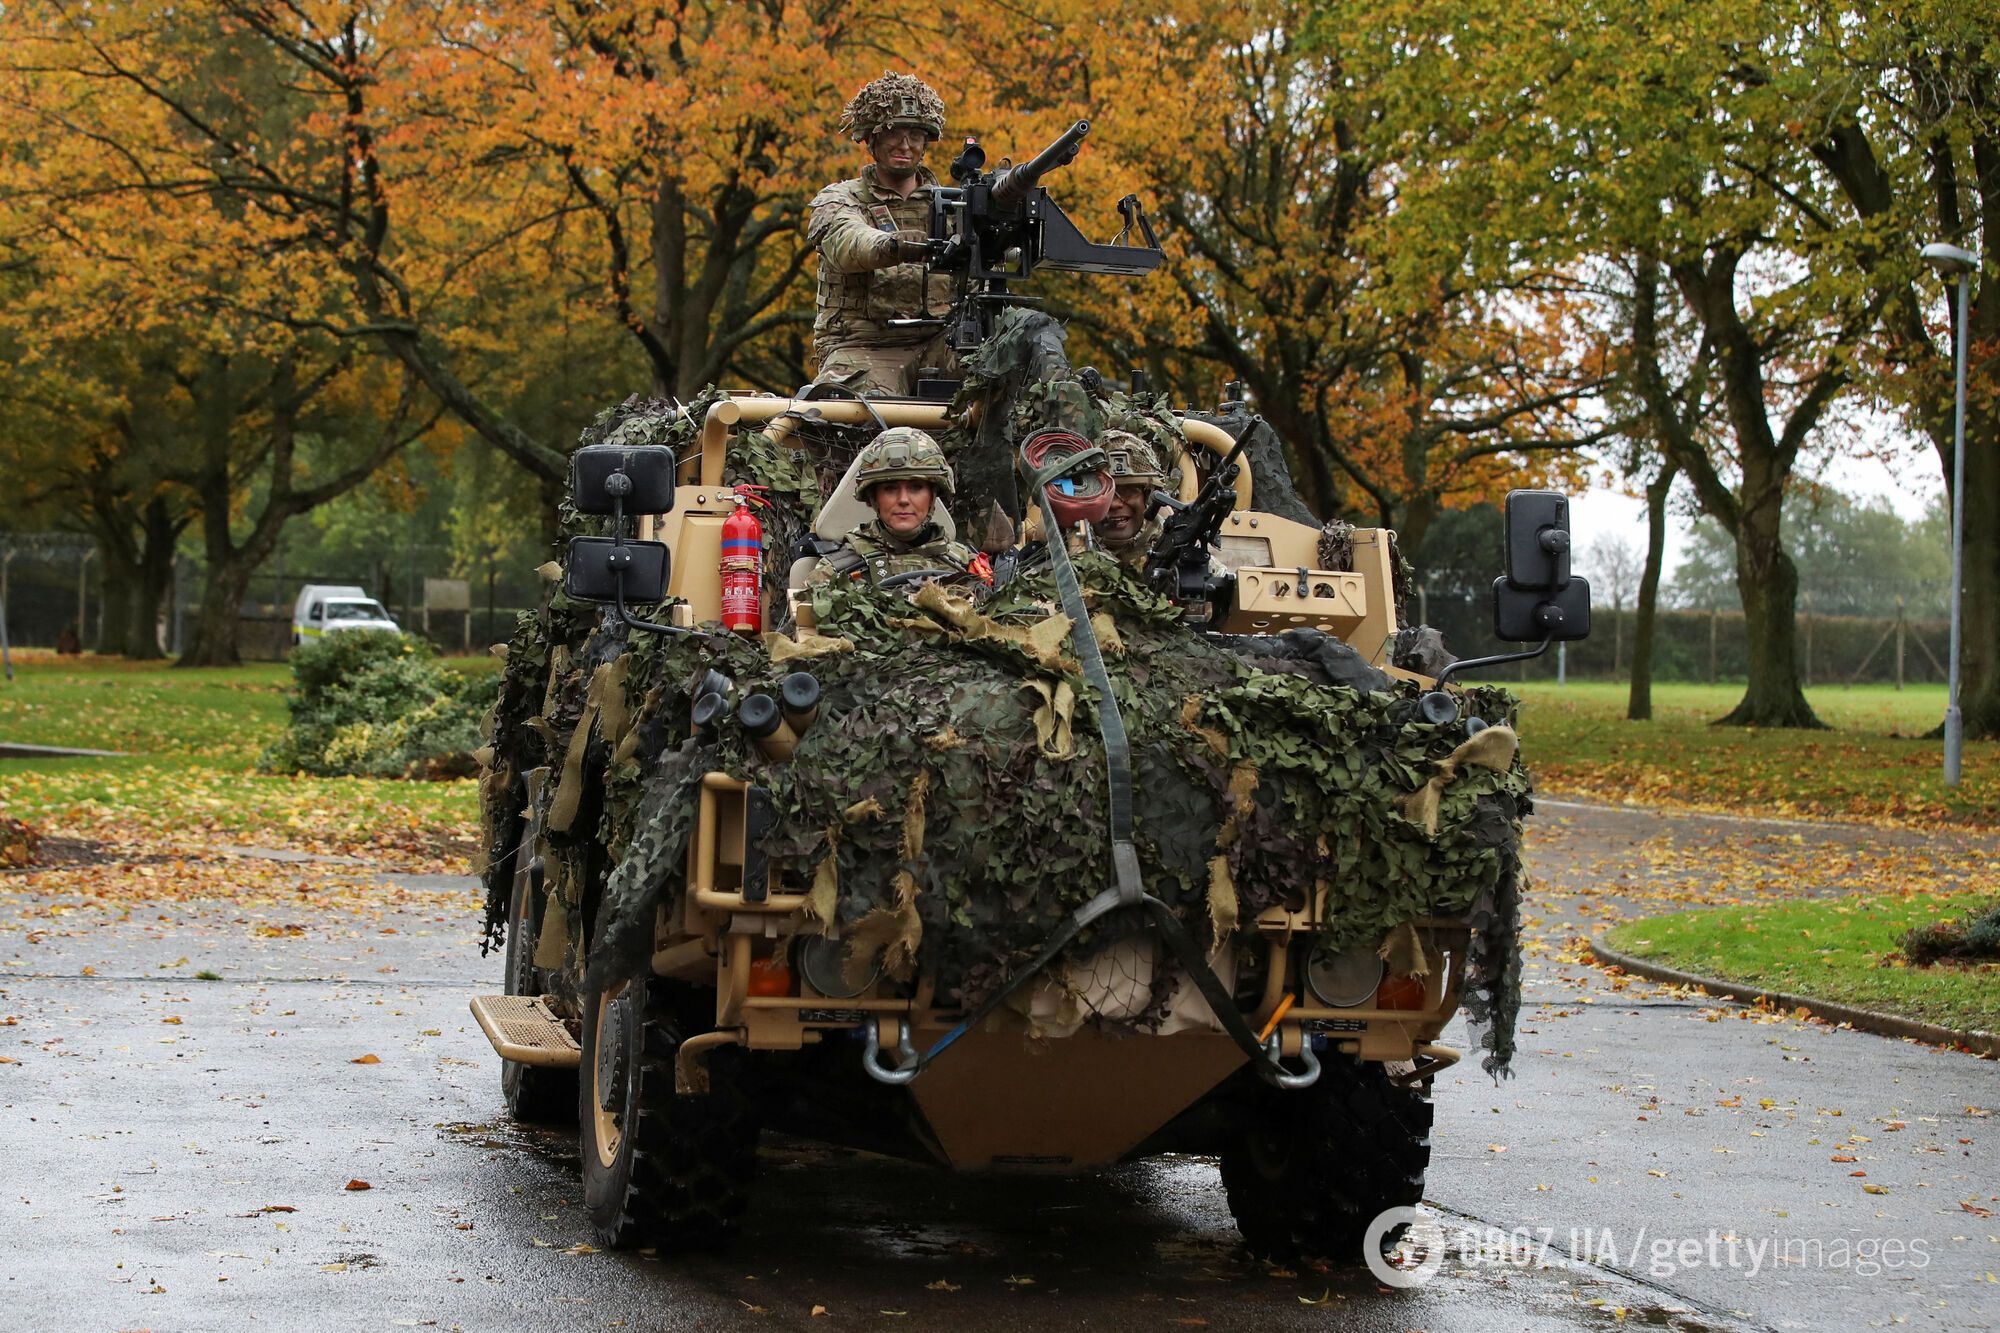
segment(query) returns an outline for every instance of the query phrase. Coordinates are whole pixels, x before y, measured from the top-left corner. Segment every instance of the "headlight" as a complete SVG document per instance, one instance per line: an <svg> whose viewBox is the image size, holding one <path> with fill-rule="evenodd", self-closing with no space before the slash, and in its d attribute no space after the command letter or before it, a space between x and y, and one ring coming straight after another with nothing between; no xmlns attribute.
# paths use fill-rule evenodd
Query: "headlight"
<svg viewBox="0 0 2000 1333"><path fill-rule="evenodd" d="M1320 1002L1333 1007L1354 1007L1369 1002L1383 976L1385 965L1372 949L1360 945L1336 953L1320 943L1308 952L1305 970L1306 985Z"/></svg>
<svg viewBox="0 0 2000 1333"><path fill-rule="evenodd" d="M793 957L802 978L817 993L830 999L850 999L865 993L881 975L880 956L858 985L850 981L846 973L847 951L844 941L816 935L800 937L795 940Z"/></svg>

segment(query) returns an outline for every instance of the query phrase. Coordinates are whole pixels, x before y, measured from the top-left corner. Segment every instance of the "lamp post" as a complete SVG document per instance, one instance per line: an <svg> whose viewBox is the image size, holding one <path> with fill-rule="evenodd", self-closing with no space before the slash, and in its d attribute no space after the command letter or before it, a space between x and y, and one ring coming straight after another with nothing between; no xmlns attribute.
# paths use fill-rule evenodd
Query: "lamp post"
<svg viewBox="0 0 2000 1333"><path fill-rule="evenodd" d="M1955 405L1954 426L1948 698L1944 722L1944 780L1946 787L1956 787L1960 780L1963 723L1960 702L1960 679L1966 377L1969 330L1969 300L1970 274L1980 265L1976 253L1944 242L1926 245L1921 252L1922 260L1946 278L1956 274L1958 287L1955 351Z"/></svg>

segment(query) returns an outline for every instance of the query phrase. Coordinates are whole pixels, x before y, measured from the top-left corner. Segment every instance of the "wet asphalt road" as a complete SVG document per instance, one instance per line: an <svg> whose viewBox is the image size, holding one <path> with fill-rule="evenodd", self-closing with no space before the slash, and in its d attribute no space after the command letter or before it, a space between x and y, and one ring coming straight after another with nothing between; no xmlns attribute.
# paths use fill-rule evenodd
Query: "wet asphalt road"
<svg viewBox="0 0 2000 1333"><path fill-rule="evenodd" d="M2000 1216L2000 1176L1991 1112L2000 1102L2000 1066L1947 1052L1765 1016L1607 979L1551 947L1630 848L1744 833L1696 821L1553 810L1536 856L1545 886L1516 1079L1500 1087L1464 1065L1441 1077L1429 1197L1450 1249L1443 1271L1417 1291L1388 1292L1365 1275L1273 1274L1241 1257L1212 1165L1192 1158L1148 1163L1085 1180L958 1179L910 1165L787 1143L768 1148L746 1239L731 1257L668 1261L587 1251L570 1138L502 1121L494 1057L464 1009L468 995L497 986L498 960L478 956L473 904L365 917L283 911L301 936L261 937L275 918L233 907L180 908L155 920L22 922L23 900L0 892L0 1056L0 1229L0 1328L982 1328L1705 1329L1986 1328L2000 1325ZM1491 1244L1487 1229L1514 1232L1525 1244Z"/></svg>

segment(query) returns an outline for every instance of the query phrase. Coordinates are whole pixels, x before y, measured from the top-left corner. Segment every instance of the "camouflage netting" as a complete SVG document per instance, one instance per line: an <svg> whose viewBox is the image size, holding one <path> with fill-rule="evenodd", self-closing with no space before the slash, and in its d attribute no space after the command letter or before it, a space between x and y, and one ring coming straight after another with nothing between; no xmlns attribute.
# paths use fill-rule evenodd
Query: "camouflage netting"
<svg viewBox="0 0 2000 1333"><path fill-rule="evenodd" d="M977 607L966 593L934 584L912 598L857 583L816 589L817 634L802 641L666 638L601 629L596 609L570 603L555 588L542 612L524 615L510 648L488 784L489 922L496 936L504 921L518 774L546 766L542 800L552 878L576 935L584 884L602 884L589 985L642 971L654 945L655 912L682 891L688 838L701 775L716 770L768 789L779 817L768 846L776 890L808 893L806 917L836 923L855 963L936 977L941 998L974 1005L1041 947L1064 918L1111 882L1104 758L1093 691L1083 678L1050 575L1017 578ZM1473 920L1467 999L1493 1072L1506 1069L1518 1003L1519 831L1530 789L1507 729L1515 702L1502 689L1468 689L1465 710L1493 726L1470 740L1464 722L1433 726L1416 713L1417 688L1376 671L1339 643L1310 632L1235 640L1189 633L1170 606L1109 557L1085 555L1075 561L1131 743L1136 837L1148 891L1175 909L1198 939L1232 942L1248 963L1259 911L1322 902L1332 945L1392 949L1405 924L1430 915ZM774 691L785 673L809 669L824 687L820 715L788 763L768 760L732 722L707 737L689 737L692 681L710 667L734 681L735 696ZM803 532L819 494L799 456L751 433L730 456L730 476L769 485L781 524ZM592 427L598 439L640 418L657 441L683 446L694 437L691 417L636 399ZM1163 427L1161 405L1083 397L1085 408L1152 432ZM1040 407L1079 403L1073 380L1029 386ZM1114 915L1072 947L1087 956L1123 930Z"/></svg>
<svg viewBox="0 0 2000 1333"><path fill-rule="evenodd" d="M866 142L875 134L896 125L909 125L924 128L933 139L942 137L945 123L945 109L942 100L931 87L913 75L886 72L859 90L843 108L838 124L841 133L856 142Z"/></svg>

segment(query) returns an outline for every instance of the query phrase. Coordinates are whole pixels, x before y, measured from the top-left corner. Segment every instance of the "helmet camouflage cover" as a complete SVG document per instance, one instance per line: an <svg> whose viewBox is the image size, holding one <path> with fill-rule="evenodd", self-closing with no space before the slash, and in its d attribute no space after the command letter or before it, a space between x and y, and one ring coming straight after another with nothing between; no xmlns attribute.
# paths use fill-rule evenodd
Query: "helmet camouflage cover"
<svg viewBox="0 0 2000 1333"><path fill-rule="evenodd" d="M856 498L866 501L872 487L877 483L902 479L927 481L948 500L953 494L955 476L943 451L928 433L913 427L893 427L882 432L862 450L854 483Z"/></svg>
<svg viewBox="0 0 2000 1333"><path fill-rule="evenodd" d="M1153 488L1164 487L1167 483L1166 474L1153 447L1139 436L1123 430L1111 429L1100 434L1098 443L1107 453L1114 486L1144 485Z"/></svg>
<svg viewBox="0 0 2000 1333"><path fill-rule="evenodd" d="M839 131L857 143L865 143L881 131L898 126L921 128L934 140L942 137L945 123L944 103L936 91L915 76L887 72L866 85L845 105L839 121Z"/></svg>

